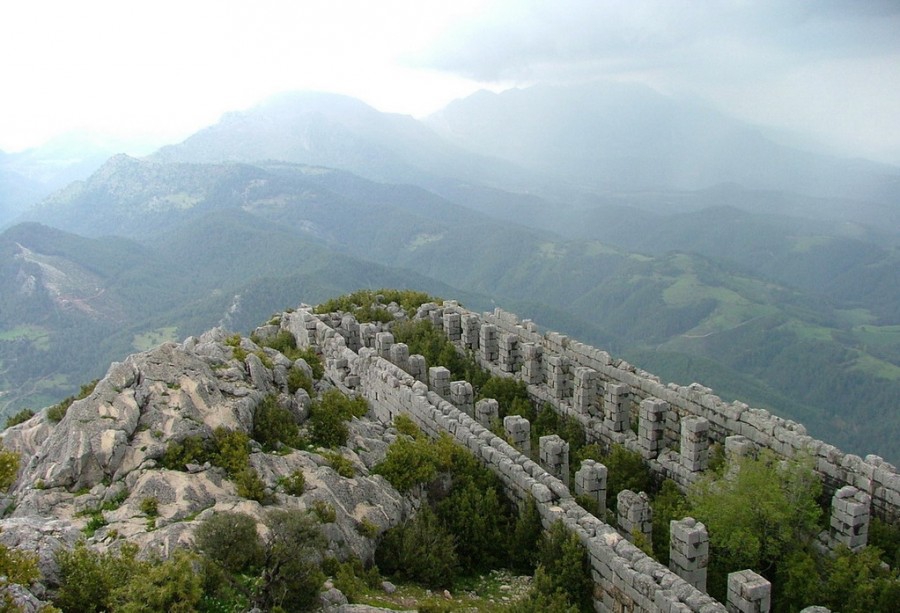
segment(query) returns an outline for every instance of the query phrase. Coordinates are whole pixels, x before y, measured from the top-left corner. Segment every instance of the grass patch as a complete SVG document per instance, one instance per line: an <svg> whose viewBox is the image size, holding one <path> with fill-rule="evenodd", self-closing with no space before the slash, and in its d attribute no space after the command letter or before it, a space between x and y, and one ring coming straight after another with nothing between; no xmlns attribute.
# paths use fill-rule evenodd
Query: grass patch
<svg viewBox="0 0 900 613"><path fill-rule="evenodd" d="M6 341L27 340L31 341L36 348L42 351L49 350L50 344L50 332L44 328L39 326L25 325L20 325L10 329L0 331L0 341Z"/></svg>
<svg viewBox="0 0 900 613"><path fill-rule="evenodd" d="M153 348L165 342L173 341L177 341L177 326L171 326L169 327L162 327L139 334L134 335L132 343L132 347L138 351L145 351Z"/></svg>
<svg viewBox="0 0 900 613"><path fill-rule="evenodd" d="M394 610L447 611L477 611L487 613L499 613L507 610L510 604L523 598L531 584L531 577L523 576L515 576L503 569L486 574L460 578L447 598L439 591L433 591L415 584L393 582L398 589L392 594L386 594L381 588L368 588L356 595L355 603Z"/></svg>

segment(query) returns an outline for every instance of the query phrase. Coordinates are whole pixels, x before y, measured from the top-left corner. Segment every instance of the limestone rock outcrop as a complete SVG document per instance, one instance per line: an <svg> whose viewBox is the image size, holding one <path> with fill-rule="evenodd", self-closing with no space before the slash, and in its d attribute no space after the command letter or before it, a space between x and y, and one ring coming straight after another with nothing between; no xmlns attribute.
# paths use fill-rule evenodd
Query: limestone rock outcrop
<svg viewBox="0 0 900 613"><path fill-rule="evenodd" d="M113 364L87 397L73 402L58 425L48 419L46 410L3 433L3 447L21 453L20 475L7 496L8 515L0 521L0 543L38 553L43 574L51 586L57 577L53 554L61 547L71 548L81 537L98 550L117 547L126 540L137 544L142 555L168 555L177 547L190 546L198 524L217 511L240 511L259 518L271 507L240 497L224 469L208 464L188 466L186 471L163 468L163 458L169 445L192 436L209 438L218 426L251 434L256 408L267 394L274 394L297 418L308 415L310 399L307 392L288 394L287 373L295 363L277 351L240 339L239 360L225 330L216 329L180 344L168 343ZM383 457L388 443L384 442L385 426L372 420L353 418L347 447L337 450L353 464L355 476L342 478L319 453L293 450L287 453L264 453L255 442L249 463L261 478L275 507L305 509L324 504L334 510L334 520L323 526L332 553L341 558L351 554L370 560L374 552L374 535L398 524L408 511L408 502L380 476L370 476L368 470ZM307 487L299 497L283 493L278 480L296 471L303 473ZM148 515L144 501L155 500L154 512ZM298 359L298 366L311 374L308 364Z"/></svg>

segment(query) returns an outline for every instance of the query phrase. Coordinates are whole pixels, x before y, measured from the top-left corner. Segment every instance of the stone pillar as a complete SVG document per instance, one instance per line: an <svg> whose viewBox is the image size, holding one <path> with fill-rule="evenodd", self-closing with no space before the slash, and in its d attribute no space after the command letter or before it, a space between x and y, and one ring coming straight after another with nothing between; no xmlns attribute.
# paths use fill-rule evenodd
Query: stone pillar
<svg viewBox="0 0 900 613"><path fill-rule="evenodd" d="M374 346L377 329L374 324L367 322L360 324L360 341L361 347L373 348Z"/></svg>
<svg viewBox="0 0 900 613"><path fill-rule="evenodd" d="M497 328L492 324L482 324L480 329L479 338L479 345L481 354L481 358L485 361L493 363L497 362L499 355L499 341Z"/></svg>
<svg viewBox="0 0 900 613"><path fill-rule="evenodd" d="M648 495L644 492L638 493L626 489L621 491L617 496L617 511L619 528L628 540L634 542L635 534L642 534L648 545L652 545L652 512Z"/></svg>
<svg viewBox="0 0 900 613"><path fill-rule="evenodd" d="M521 343L521 351L523 360L522 373L523 379L526 384L533 385L538 385L543 382L542 359L543 349L541 345L529 342Z"/></svg>
<svg viewBox="0 0 900 613"><path fill-rule="evenodd" d="M316 340L317 318L309 312L304 311L300 313L303 323L303 329L302 338L298 337L297 340L299 346L303 347L316 346Z"/></svg>
<svg viewBox="0 0 900 613"><path fill-rule="evenodd" d="M555 355L550 355L544 361L546 372L546 383L552 395L557 399L562 399L568 396L569 387L568 370L568 360L563 357Z"/></svg>
<svg viewBox="0 0 900 613"><path fill-rule="evenodd" d="M629 429L630 425L629 405L630 397L630 391L628 386L624 384L608 383L606 387L604 395L605 417L604 423L607 428L614 432L624 432Z"/></svg>
<svg viewBox="0 0 900 613"><path fill-rule="evenodd" d="M683 579L701 591L706 592L707 578L707 567L709 559L709 536L705 525L690 517L679 520L671 520L670 525L670 557L669 568Z"/></svg>
<svg viewBox="0 0 900 613"><path fill-rule="evenodd" d="M682 467L694 473L706 470L708 466L709 454L709 440L708 436L709 422L702 417L691 416L682 418L681 423L680 451Z"/></svg>
<svg viewBox="0 0 900 613"><path fill-rule="evenodd" d="M430 388L442 398L449 400L450 394L450 372L447 368L440 366L428 368L429 384Z"/></svg>
<svg viewBox="0 0 900 613"><path fill-rule="evenodd" d="M499 365L502 371L508 373L514 373L518 368L520 360L519 345L519 338L516 334L508 333L501 333L499 337L498 352L498 357Z"/></svg>
<svg viewBox="0 0 900 613"><path fill-rule="evenodd" d="M409 356L407 364L408 364L408 371L416 380L426 384L428 383L428 371L426 367L426 362L424 356L417 354Z"/></svg>
<svg viewBox="0 0 900 613"><path fill-rule="evenodd" d="M462 331L461 324L461 317L460 313L448 312L443 313L443 329L445 333L450 341L460 341Z"/></svg>
<svg viewBox="0 0 900 613"><path fill-rule="evenodd" d="M558 478L567 486L569 485L569 444L556 434L540 437L539 442L539 457L541 465L552 475Z"/></svg>
<svg viewBox="0 0 900 613"><path fill-rule="evenodd" d="M583 414L588 415L592 415L596 414L597 381L597 372L591 368L585 367L576 367L574 370L574 379L573 408Z"/></svg>
<svg viewBox="0 0 900 613"><path fill-rule="evenodd" d="M870 514L871 499L868 494L852 486L847 485L837 490L833 496L830 523L830 534L838 543L842 543L855 552L866 546Z"/></svg>
<svg viewBox="0 0 900 613"><path fill-rule="evenodd" d="M405 371L409 372L409 347L404 343L397 343L390 346L389 351L390 357L390 361L397 366Z"/></svg>
<svg viewBox="0 0 900 613"><path fill-rule="evenodd" d="M656 458L662 447L666 415L669 409L668 403L662 400L654 398L649 398L642 401L640 405L638 437L638 443L642 457L646 460Z"/></svg>
<svg viewBox="0 0 900 613"><path fill-rule="evenodd" d="M389 332L378 332L375 336L375 344L374 346L376 351L379 356L385 359L390 359L390 349L394 342L393 334Z"/></svg>
<svg viewBox="0 0 900 613"><path fill-rule="evenodd" d="M494 422L494 420L499 420L499 405L496 399L487 398L478 401L475 405L475 419L482 425L489 428Z"/></svg>
<svg viewBox="0 0 900 613"><path fill-rule="evenodd" d="M510 415L503 418L504 428L506 435L513 446L525 455L530 456L531 452L530 423L526 418L516 415Z"/></svg>
<svg viewBox="0 0 900 613"><path fill-rule="evenodd" d="M744 570L728 574L727 583L727 599L726 608L729 613L769 613L771 606L771 583L764 578L751 570Z"/></svg>
<svg viewBox="0 0 900 613"><path fill-rule="evenodd" d="M467 414L472 416L474 412L474 395L472 386L468 381L455 381L450 383L450 402Z"/></svg>
<svg viewBox="0 0 900 613"><path fill-rule="evenodd" d="M444 312L442 308L436 308L429 311L428 316L431 323L435 328L442 328L443 322L443 314Z"/></svg>
<svg viewBox="0 0 900 613"><path fill-rule="evenodd" d="M356 319L351 315L344 315L341 320L340 328L343 332L346 342L348 348L357 353L361 347L360 330L360 326Z"/></svg>
<svg viewBox="0 0 900 613"><path fill-rule="evenodd" d="M583 461L580 468L575 474L575 484L574 482L575 495L583 495L587 496L598 504L599 510L599 519L605 521L607 481L608 471L606 466L594 460L588 459Z"/></svg>
<svg viewBox="0 0 900 613"><path fill-rule="evenodd" d="M465 313L461 315L461 341L465 349L474 351L479 349L480 322L478 316L474 314Z"/></svg>

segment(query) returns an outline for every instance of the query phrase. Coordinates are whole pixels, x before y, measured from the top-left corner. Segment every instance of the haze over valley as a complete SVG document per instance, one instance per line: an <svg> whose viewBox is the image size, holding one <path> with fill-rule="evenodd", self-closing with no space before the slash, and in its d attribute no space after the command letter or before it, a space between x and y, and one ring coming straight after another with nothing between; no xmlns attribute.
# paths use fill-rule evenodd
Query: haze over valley
<svg viewBox="0 0 900 613"><path fill-rule="evenodd" d="M532 87L498 94L476 93L422 120L381 112L347 96L321 93L283 93L253 109L227 114L220 122L144 158L115 154L89 175L7 216L3 246L3 403L6 413L53 402L131 351L221 325L244 331L288 303L319 300L361 287L413 287L488 310L496 304L603 348L682 385L698 380L726 398L737 398L802 422L816 435L849 450L898 459L900 383L900 283L897 277L898 214L895 207L900 169L883 164L810 153L775 143L753 126L640 86L598 83L565 87Z"/></svg>

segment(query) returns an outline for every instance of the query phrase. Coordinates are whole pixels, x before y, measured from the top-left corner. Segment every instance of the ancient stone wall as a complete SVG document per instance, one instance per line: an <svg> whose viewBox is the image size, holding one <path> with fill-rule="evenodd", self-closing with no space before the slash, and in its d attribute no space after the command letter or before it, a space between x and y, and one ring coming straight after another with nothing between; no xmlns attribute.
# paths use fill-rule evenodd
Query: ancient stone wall
<svg viewBox="0 0 900 613"><path fill-rule="evenodd" d="M445 431L498 475L512 499L520 502L530 495L535 501L546 528L560 520L579 538L589 555L595 587L594 604L597 612L630 611L645 611L653 613L724 613L726 608L644 553L620 535L616 529L606 524L579 506L566 486L535 462L396 365L381 356L375 348L361 347L357 353L348 347L346 335L331 327L331 317L320 318L308 311L299 310L285 315L281 325L293 333L301 346L313 345L324 355L328 377L338 385L365 395L378 419L388 422L399 414L407 415L426 433L434 437Z"/></svg>
<svg viewBox="0 0 900 613"><path fill-rule="evenodd" d="M733 453L765 447L784 457L810 456L831 493L853 491L855 497L835 495L840 502L853 502L853 508L832 520L833 539L864 539L867 504L872 514L890 520L900 519L900 479L894 467L874 455L863 459L808 436L803 426L737 402L727 404L701 385L663 384L660 379L596 349L552 332L540 334L535 324L499 310L479 315L450 303L422 305L417 315L449 330L461 350L469 350L492 374L516 377L526 382L534 402L548 402L561 414L579 421L589 442L617 443L642 453L651 469L685 487L694 481L708 465L710 440L718 442ZM400 349L378 324L359 324L342 314L318 315L303 309L282 318L282 326L294 333L300 346L313 345L325 356L327 376L338 385L365 395L377 417L387 422L399 414L409 415L431 437L446 431L500 476L512 500L521 501L530 494L535 499L546 527L559 519L578 536L589 552L595 584L595 606L598 611L726 611L725 607L689 584L702 585L701 571L676 565L677 574L649 558L611 527L579 507L564 483L528 457L528 421L511 415L502 425L517 442L518 450L483 425L494 419L493 406L472 403L471 388L450 380L404 347ZM750 570L729 576L729 610L767 610L769 586ZM586 475L576 475L576 486L588 493Z"/></svg>
<svg viewBox="0 0 900 613"><path fill-rule="evenodd" d="M488 325L494 334L515 334L524 350L523 378L529 385L529 392L536 401L549 402L562 414L574 417L585 427L588 440L621 444L633 450L650 454L658 439L647 439L642 449L639 437L627 428L627 422L639 422L639 408L643 400L656 399L668 404L663 440L692 442L688 458L668 448L649 461L652 468L684 486L692 482L705 462L699 431L704 428L709 440L723 444L727 437L740 434L759 448L767 448L784 457L810 457L830 493L848 484L871 496L872 515L891 521L900 520L900 476L895 467L876 455L859 456L843 452L834 446L808 435L804 426L740 402L726 403L711 390L696 383L686 386L663 382L659 377L612 357L608 353L554 332L539 332L535 322L520 320L513 314L497 309L492 313L474 314L451 302L426 308L460 313L469 326ZM681 420L688 417L701 417L706 423L694 424L690 435L681 433ZM504 374L497 364L481 360L481 364L496 374ZM649 425L646 434L658 437L659 424ZM542 381L534 374L543 371ZM589 375L584 368L597 373Z"/></svg>

